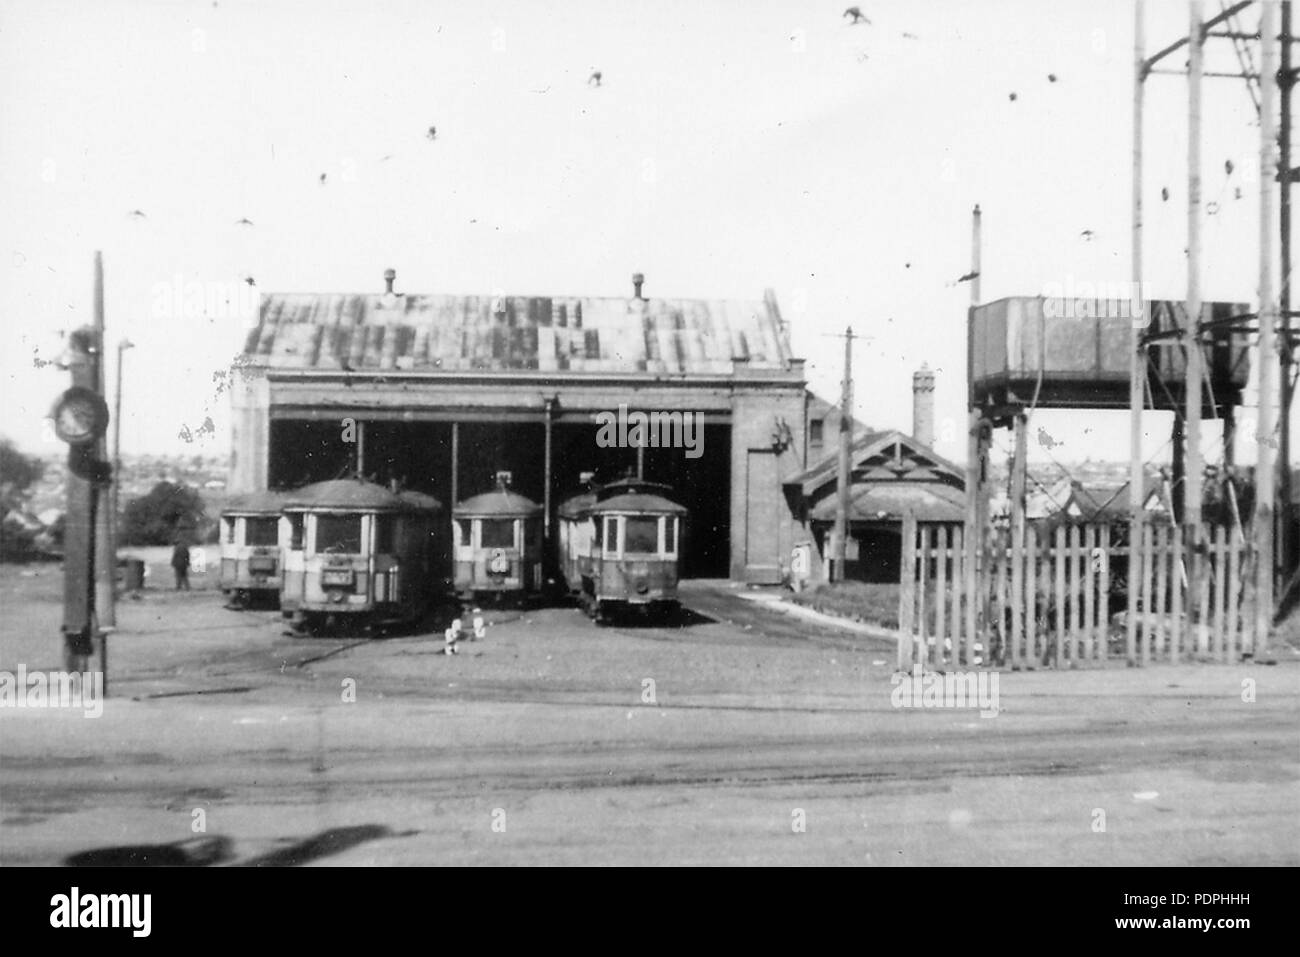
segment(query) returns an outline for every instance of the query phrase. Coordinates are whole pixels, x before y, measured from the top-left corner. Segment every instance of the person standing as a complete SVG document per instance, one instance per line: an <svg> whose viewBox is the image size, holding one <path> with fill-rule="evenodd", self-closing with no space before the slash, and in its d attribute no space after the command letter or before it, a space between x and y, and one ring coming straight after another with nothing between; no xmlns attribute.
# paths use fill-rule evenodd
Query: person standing
<svg viewBox="0 0 1300 957"><path fill-rule="evenodd" d="M189 549L183 542L178 541L173 549L171 564L175 574L175 590L191 590L188 576L190 561Z"/></svg>

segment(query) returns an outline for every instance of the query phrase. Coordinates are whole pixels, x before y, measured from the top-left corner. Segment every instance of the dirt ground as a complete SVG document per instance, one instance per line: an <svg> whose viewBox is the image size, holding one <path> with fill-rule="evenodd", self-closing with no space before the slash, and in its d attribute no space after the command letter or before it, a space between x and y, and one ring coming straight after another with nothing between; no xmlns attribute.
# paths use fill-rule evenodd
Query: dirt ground
<svg viewBox="0 0 1300 957"><path fill-rule="evenodd" d="M110 638L109 695L98 718L77 709L0 708L0 864L140 863L199 855L205 863L382 864L1300 864L1300 749L1300 658L1288 646L1276 665L1197 665L1000 674L997 716L968 707L896 707L892 641L785 613L775 603L747 600L728 582L691 582L685 590L690 613L674 624L627 622L599 628L573 608L487 609L488 635L445 656L438 620L419 633L381 639L288 637L276 610L229 611L207 575L195 575L192 593L171 592L165 550L157 550L148 589L119 606L119 630ZM54 670L59 666L60 569L0 567L0 672Z"/></svg>

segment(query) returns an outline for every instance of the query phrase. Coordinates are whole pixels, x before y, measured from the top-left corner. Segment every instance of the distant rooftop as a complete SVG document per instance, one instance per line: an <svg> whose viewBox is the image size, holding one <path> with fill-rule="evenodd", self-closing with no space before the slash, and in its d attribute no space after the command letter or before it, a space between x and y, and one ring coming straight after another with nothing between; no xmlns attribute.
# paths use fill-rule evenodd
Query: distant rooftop
<svg viewBox="0 0 1300 957"><path fill-rule="evenodd" d="M271 368L366 372L388 370L426 372L531 370L600 373L730 374L739 370L788 370L790 351L773 293L757 300L645 299L637 297L543 297L448 295L271 293L263 295L258 326L250 332L244 352L257 363Z"/></svg>

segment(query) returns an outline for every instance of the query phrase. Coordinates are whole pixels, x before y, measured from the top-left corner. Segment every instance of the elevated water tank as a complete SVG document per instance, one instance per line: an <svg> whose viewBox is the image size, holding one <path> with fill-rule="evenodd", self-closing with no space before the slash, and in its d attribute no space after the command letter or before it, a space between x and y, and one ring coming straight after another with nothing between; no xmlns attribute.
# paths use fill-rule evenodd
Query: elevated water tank
<svg viewBox="0 0 1300 957"><path fill-rule="evenodd" d="M1127 300L1063 299L1040 297L1010 297L971 308L968 317L968 379L971 389L970 402L994 419L1031 405L1041 408L1127 409L1129 405L1129 360L1132 324L1136 321L1152 339L1149 346L1149 408L1172 409L1183 404L1184 348L1176 335L1160 336L1186 326L1185 304L1166 300L1143 301L1141 311ZM1244 303L1203 303L1202 323L1219 323L1204 333L1203 349L1215 405L1238 405L1249 377L1248 333L1228 328L1244 325L1251 308ZM1207 399L1203 412L1210 417L1214 412Z"/></svg>

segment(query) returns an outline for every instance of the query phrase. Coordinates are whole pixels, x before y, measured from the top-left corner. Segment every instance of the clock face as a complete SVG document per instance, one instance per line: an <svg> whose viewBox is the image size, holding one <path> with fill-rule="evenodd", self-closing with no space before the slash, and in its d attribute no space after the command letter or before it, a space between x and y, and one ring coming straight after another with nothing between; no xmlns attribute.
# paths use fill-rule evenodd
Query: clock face
<svg viewBox="0 0 1300 957"><path fill-rule="evenodd" d="M88 389L73 388L67 391L57 404L52 417L56 435L62 440L71 444L80 444L95 440L104 434L107 424L107 409L103 399Z"/></svg>

